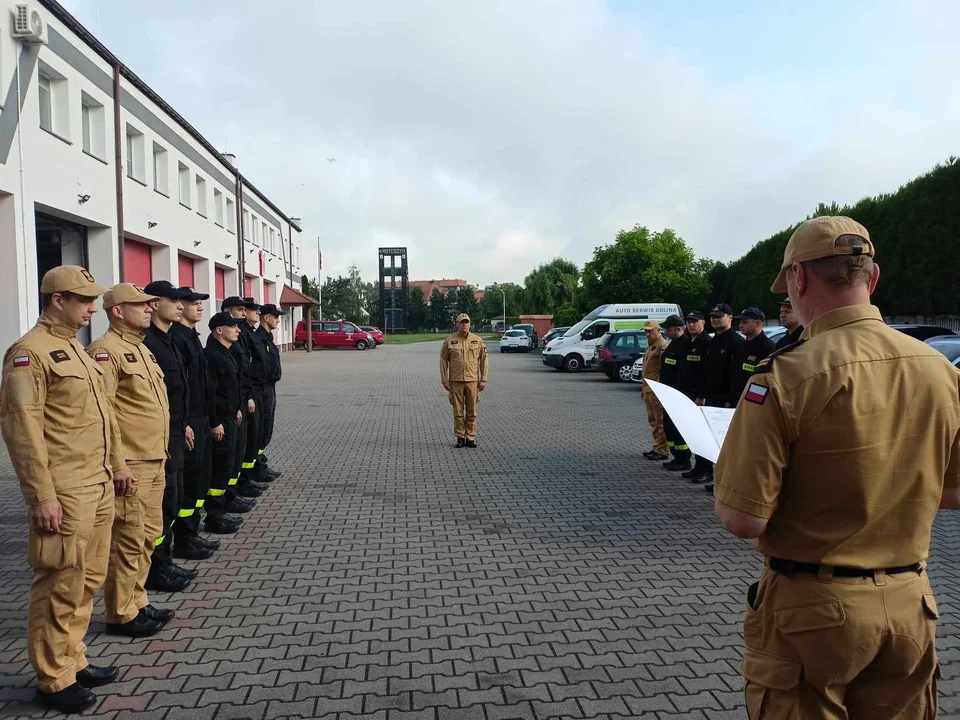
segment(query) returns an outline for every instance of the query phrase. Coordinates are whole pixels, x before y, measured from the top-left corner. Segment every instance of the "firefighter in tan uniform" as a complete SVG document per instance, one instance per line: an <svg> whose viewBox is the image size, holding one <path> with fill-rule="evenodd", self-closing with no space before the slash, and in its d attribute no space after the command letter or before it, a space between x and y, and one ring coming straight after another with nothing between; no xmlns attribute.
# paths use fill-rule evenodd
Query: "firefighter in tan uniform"
<svg viewBox="0 0 960 720"><path fill-rule="evenodd" d="M164 464L169 436L169 408L162 370L143 344L145 329L149 327L156 297L133 284L123 283L115 286L104 295L103 305L111 326L103 336L89 345L87 351L103 371L107 396L114 412L114 441L121 449L121 455L134 480L124 483L115 480L115 515L111 537L109 566L104 589L108 633L133 637L146 637L156 634L174 615L173 611L157 609L149 603L145 587L155 540L162 532L162 501L165 484Z"/></svg>
<svg viewBox="0 0 960 720"><path fill-rule="evenodd" d="M924 719L936 717L939 670L935 646L937 607L925 569L936 510L960 508L960 375L934 348L887 327L869 299L880 277L867 229L846 217L819 217L803 223L788 241L773 292L787 292L805 328L798 343L780 350L759 363L738 404L715 470L715 512L727 530L741 538L756 538L756 548L765 555L765 570L747 594L744 666L746 704L750 720L870 718Z"/></svg>
<svg viewBox="0 0 960 720"><path fill-rule="evenodd" d="M442 386L448 391L449 399L454 411L454 432L456 439L456 447L476 448L476 407L479 401L479 393L484 390L488 376L488 357L483 339L470 332L471 321L468 315L464 313L457 316L456 323L458 332L448 337L444 342L441 351L440 370Z"/></svg>
<svg viewBox="0 0 960 720"><path fill-rule="evenodd" d="M27 508L29 528L27 559L34 572L28 611L27 646L29 659L37 675L38 701L62 712L80 712L97 702L89 688L109 683L119 675L115 667L94 667L87 662L83 639L90 621L93 599L103 583L107 570L111 527L114 511L114 480L127 481L118 447L113 445L112 412L105 392L101 369L74 337L96 311L96 299L106 291L80 266L60 266L47 272L41 280L42 314L37 324L5 353L0 391L0 426Z"/></svg>
<svg viewBox="0 0 960 720"><path fill-rule="evenodd" d="M669 457L669 447L664 428L664 415L663 408L650 387L645 382L642 387L642 398L645 404L649 423L651 428L653 439L653 449L642 454L648 460L666 461ZM648 344L643 356L642 379L660 381L661 357L668 345L667 341L663 338L660 325L656 321L648 320L643 328Z"/></svg>

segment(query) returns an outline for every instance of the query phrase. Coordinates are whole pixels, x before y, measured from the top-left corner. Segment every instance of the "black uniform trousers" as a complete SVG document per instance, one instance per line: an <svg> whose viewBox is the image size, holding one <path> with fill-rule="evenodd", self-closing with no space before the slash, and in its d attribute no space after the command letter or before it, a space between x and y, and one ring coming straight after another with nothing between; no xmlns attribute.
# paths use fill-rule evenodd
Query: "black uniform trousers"
<svg viewBox="0 0 960 720"><path fill-rule="evenodd" d="M267 383L263 389L263 404L261 422L259 448L259 452L262 457L272 438L274 426L276 405L276 387L275 383ZM258 411L262 410L258 405Z"/></svg>
<svg viewBox="0 0 960 720"><path fill-rule="evenodd" d="M683 460L688 460L691 455L691 451L677 428L671 419L668 413L664 412L664 429L670 451L674 457Z"/></svg>
<svg viewBox="0 0 960 720"><path fill-rule="evenodd" d="M242 415L242 424L236 427L237 437L234 447L234 461L228 485L228 497L233 495L233 488L237 485L239 477L241 473L247 446L248 434L252 416L248 411L246 403L241 409Z"/></svg>
<svg viewBox="0 0 960 720"><path fill-rule="evenodd" d="M243 453L240 473L242 477L246 477L253 480L255 474L254 470L261 446L259 445L261 438L261 430L264 402L262 388L254 388L251 394L255 404L255 412L247 414L245 419L246 429L246 440Z"/></svg>
<svg viewBox="0 0 960 720"><path fill-rule="evenodd" d="M223 421L224 438L218 442L211 437L210 442L211 467L210 484L204 506L208 515L220 513L224 513L227 500L227 492L231 478L235 478L237 443L242 426L237 426L235 417Z"/></svg>
<svg viewBox="0 0 960 720"><path fill-rule="evenodd" d="M714 463L700 456L695 456L695 469L699 469L701 473L712 474L714 469ZM707 399L705 401L705 406L710 407L725 407L726 405L725 401L719 401Z"/></svg>
<svg viewBox="0 0 960 720"><path fill-rule="evenodd" d="M194 450L185 450L183 480L183 496L174 529L174 540L179 541L198 534L201 520L201 515L210 485L210 479L212 460L212 438L206 417L189 419L188 424L194 431Z"/></svg>
<svg viewBox="0 0 960 720"><path fill-rule="evenodd" d="M171 428L168 450L168 458L165 465L165 485L162 503L162 512L163 524L161 537L158 541L153 554L153 562L160 564L171 564L172 529L182 504L185 448L185 427L179 424Z"/></svg>

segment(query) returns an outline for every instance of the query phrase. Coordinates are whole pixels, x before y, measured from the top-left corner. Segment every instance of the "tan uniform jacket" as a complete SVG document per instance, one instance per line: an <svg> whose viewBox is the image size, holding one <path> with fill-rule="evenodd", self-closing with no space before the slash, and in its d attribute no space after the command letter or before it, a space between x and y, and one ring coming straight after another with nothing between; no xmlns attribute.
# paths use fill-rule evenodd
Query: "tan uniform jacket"
<svg viewBox="0 0 960 720"><path fill-rule="evenodd" d="M801 344L761 361L748 383L728 431L715 471L715 497L728 506L770 521L756 545L765 555L786 560L870 569L897 567L923 561L928 557L931 530L944 487L960 488L960 374L933 348L886 326L877 307L853 306L826 313L805 328Z"/></svg>
<svg viewBox="0 0 960 720"><path fill-rule="evenodd" d="M124 466L118 447L112 442L113 420L102 377L103 373L75 338L76 329L61 324L44 314L33 328L9 348L4 358L0 391L0 427L27 505L32 506L55 499L57 491L110 482L113 470Z"/></svg>
<svg viewBox="0 0 960 720"><path fill-rule="evenodd" d="M457 333L448 337L444 342L441 351L440 370L442 382L486 382L488 377L488 357L483 339L471 332L465 337Z"/></svg>
<svg viewBox="0 0 960 720"><path fill-rule="evenodd" d="M163 373L153 354L143 345L144 334L111 328L100 338L89 345L87 351L104 373L104 385L116 419L114 439L120 446L123 459L140 461L166 459L169 440L169 407Z"/></svg>
<svg viewBox="0 0 960 720"><path fill-rule="evenodd" d="M660 381L661 357L663 352L669 344L661 335L659 340L648 345L643 357L642 376L645 379L650 379L656 381ZM645 385L643 389L647 389Z"/></svg>

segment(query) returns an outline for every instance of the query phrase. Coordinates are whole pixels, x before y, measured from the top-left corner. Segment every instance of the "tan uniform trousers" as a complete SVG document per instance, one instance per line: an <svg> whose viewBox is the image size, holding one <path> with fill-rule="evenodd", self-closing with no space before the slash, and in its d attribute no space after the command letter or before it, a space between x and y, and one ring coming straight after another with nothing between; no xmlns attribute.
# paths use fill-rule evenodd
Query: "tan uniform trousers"
<svg viewBox="0 0 960 720"><path fill-rule="evenodd" d="M664 427L664 415L662 405L657 401L654 393L650 390L644 388L642 395L646 407L648 420L652 431L653 439L653 451L666 457L669 455L669 449Z"/></svg>
<svg viewBox="0 0 960 720"><path fill-rule="evenodd" d="M457 438L464 438L475 441L477 432L476 409L479 399L479 391L478 382L464 382L450 381L449 399L454 411L454 433Z"/></svg>
<svg viewBox="0 0 960 720"><path fill-rule="evenodd" d="M745 694L749 720L922 720L936 718L939 670L935 647L937 607L926 573L908 572L864 578L833 577L821 570L821 576L799 573L779 574L766 567L759 582L749 589L744 628L744 662Z"/></svg>
<svg viewBox="0 0 960 720"><path fill-rule="evenodd" d="M138 481L122 495L114 496L115 512L110 544L109 568L104 588L107 623L124 623L135 619L141 609L149 603L145 586L156 539L162 531L162 500L165 482L164 460L128 461L127 465Z"/></svg>
<svg viewBox="0 0 960 720"><path fill-rule="evenodd" d="M88 629L94 597L103 584L107 571L110 541L110 531L114 510L114 492L112 482L98 484L57 491L57 498L62 506L63 516L59 532L45 532L31 529L28 541L28 561L34 572L29 601L27 634L29 659L37 675L39 691L55 693L75 683L76 673L88 666L83 638Z"/></svg>

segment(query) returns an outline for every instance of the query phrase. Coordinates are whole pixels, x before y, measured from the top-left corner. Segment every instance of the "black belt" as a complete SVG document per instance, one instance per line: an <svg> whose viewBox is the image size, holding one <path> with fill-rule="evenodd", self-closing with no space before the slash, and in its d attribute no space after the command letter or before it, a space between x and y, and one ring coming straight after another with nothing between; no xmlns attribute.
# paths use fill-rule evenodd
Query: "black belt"
<svg viewBox="0 0 960 720"><path fill-rule="evenodd" d="M770 568L778 573L789 574L796 572L818 575L822 566L814 563L806 563L774 558L770 558L768 563ZM877 570L837 566L833 566L832 575L838 577L873 577ZM910 572L922 574L923 566L919 562L909 565L883 569L884 574L892 575Z"/></svg>

